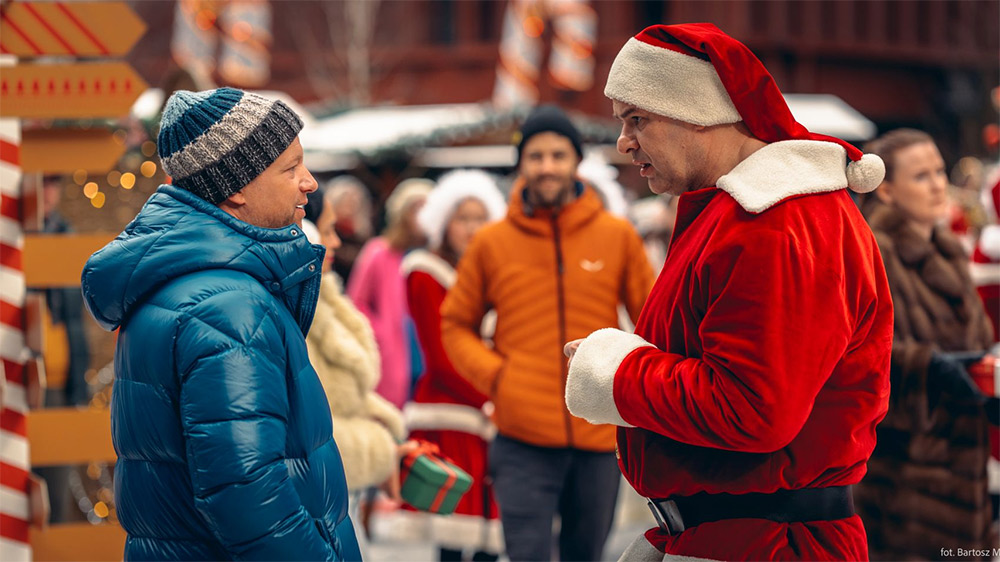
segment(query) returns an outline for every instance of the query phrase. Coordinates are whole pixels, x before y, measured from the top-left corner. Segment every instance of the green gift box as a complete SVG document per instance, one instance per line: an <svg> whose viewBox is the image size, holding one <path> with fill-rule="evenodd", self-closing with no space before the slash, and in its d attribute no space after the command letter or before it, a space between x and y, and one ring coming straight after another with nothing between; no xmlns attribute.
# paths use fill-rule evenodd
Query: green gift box
<svg viewBox="0 0 1000 562"><path fill-rule="evenodd" d="M418 510L445 515L452 513L461 497L469 490L472 484L472 477L441 454L436 445L424 441L420 447L403 457L401 464L401 495L403 500Z"/></svg>

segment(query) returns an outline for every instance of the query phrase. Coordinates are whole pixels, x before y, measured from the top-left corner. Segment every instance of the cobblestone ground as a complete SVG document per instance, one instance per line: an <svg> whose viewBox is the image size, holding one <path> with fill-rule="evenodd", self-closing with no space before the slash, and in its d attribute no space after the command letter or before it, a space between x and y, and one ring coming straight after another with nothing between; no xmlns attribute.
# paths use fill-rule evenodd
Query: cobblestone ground
<svg viewBox="0 0 1000 562"><path fill-rule="evenodd" d="M400 538L409 534L400 530L402 517L398 517L395 512L377 512L372 515L371 526L373 540L363 547L365 560L369 562L437 562L438 553L435 545L418 537ZM615 561L636 536L656 524L645 505L645 501L624 484L620 493L615 523L606 545L603 560ZM500 561L508 561L503 556Z"/></svg>

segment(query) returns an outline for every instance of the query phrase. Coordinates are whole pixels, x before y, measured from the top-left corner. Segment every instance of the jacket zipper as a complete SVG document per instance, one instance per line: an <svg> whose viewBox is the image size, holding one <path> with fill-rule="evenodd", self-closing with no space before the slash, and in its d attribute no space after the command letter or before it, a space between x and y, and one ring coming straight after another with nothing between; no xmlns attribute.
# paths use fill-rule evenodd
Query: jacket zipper
<svg viewBox="0 0 1000 562"><path fill-rule="evenodd" d="M558 213L553 213L551 219L554 237L555 250L557 269L557 290L560 342L564 344L567 340L565 306L564 283L564 276L565 270L561 246L560 231L558 225ZM567 446L572 448L574 444L571 419L566 407L562 408L566 430L567 440ZM562 358L562 351L560 347L559 352L560 356L561 386L562 391L561 396L565 396L566 386L566 380L568 375L566 363Z"/></svg>

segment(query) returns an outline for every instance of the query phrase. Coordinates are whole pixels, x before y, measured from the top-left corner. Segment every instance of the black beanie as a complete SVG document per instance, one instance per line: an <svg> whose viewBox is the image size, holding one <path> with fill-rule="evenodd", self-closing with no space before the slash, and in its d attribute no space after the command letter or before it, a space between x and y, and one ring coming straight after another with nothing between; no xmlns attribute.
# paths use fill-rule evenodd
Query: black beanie
<svg viewBox="0 0 1000 562"><path fill-rule="evenodd" d="M517 147L517 166L519 166L524 146L530 137L543 132L554 132L569 139L579 157L583 159L582 142L581 135L563 110L554 105L545 105L534 108L525 120L520 129L521 137Z"/></svg>

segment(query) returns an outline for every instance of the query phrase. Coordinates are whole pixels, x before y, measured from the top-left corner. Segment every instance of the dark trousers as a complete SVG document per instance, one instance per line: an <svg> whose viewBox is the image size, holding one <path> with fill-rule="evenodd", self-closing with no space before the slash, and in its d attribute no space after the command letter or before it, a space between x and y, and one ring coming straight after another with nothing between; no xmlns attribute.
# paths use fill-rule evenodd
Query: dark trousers
<svg viewBox="0 0 1000 562"><path fill-rule="evenodd" d="M579 562L600 560L606 540L611 528L619 487L620 473L614 453L597 453L568 448L552 448L538 447L498 435L493 442L490 451L490 465L503 528L507 554L512 562L552 560L552 522L557 512L560 517L559 556L561 560Z"/></svg>

